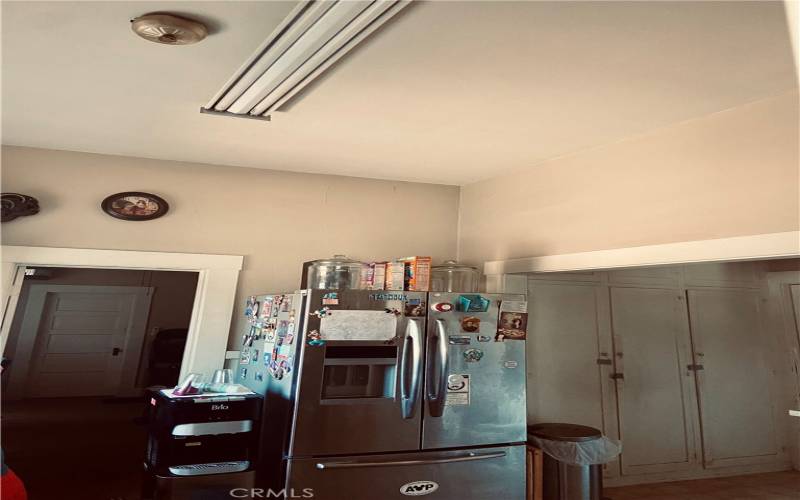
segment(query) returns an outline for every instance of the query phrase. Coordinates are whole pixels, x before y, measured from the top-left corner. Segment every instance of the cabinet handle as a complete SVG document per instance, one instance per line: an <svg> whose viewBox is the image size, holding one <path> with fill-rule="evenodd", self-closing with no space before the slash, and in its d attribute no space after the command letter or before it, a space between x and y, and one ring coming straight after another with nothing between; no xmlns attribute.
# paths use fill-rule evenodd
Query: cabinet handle
<svg viewBox="0 0 800 500"><path fill-rule="evenodd" d="M600 358L596 360L596 363L599 365L612 365L612 361L609 359L604 359Z"/></svg>
<svg viewBox="0 0 800 500"><path fill-rule="evenodd" d="M691 365L687 365L687 370L692 371L696 371L703 370L704 368L704 366L699 364L689 364Z"/></svg>
<svg viewBox="0 0 800 500"><path fill-rule="evenodd" d="M623 380L624 378L624 374L622 373L614 373L610 375L610 378L614 380Z"/></svg>

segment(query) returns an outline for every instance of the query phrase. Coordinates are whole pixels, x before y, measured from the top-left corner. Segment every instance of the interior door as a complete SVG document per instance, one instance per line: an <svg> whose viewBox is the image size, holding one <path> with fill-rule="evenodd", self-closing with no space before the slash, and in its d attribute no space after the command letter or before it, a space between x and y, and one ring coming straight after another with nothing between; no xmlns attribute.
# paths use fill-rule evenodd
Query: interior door
<svg viewBox="0 0 800 500"><path fill-rule="evenodd" d="M525 350L525 337L516 339L497 335L501 304L516 303L515 309L528 316L524 296L481 294L431 293L427 338L425 376L425 410L422 445L423 449L472 446L521 442L526 441ZM485 300L486 308L465 306L464 303L477 304ZM519 324L523 334L526 326Z"/></svg>
<svg viewBox="0 0 800 500"><path fill-rule="evenodd" d="M63 291L51 291L47 293L39 324L27 388L29 397L63 397L115 395L125 377L128 385L133 385L140 354L142 337L149 309L149 287L77 287L63 286Z"/></svg>
<svg viewBox="0 0 800 500"><path fill-rule="evenodd" d="M689 468L695 461L693 380L685 368L690 362L689 336L683 296L674 289L610 287L612 323L615 345L615 357L620 429L623 451L620 459L622 475L682 470Z"/></svg>
<svg viewBox="0 0 800 500"><path fill-rule="evenodd" d="M760 293L755 290L731 289L689 289L688 295L695 363L699 368L696 372L702 426L704 465L708 467L720 467L754 462L754 458L762 457L766 461L773 460L777 452L771 393L770 368L765 358L766 342L760 327Z"/></svg>
<svg viewBox="0 0 800 500"><path fill-rule="evenodd" d="M527 358L528 423L565 422L590 426L601 430L610 438L618 438L615 385L609 377L614 371L612 357L613 351L609 319L607 288L596 284L562 282L556 283L530 280L528 297L529 309L528 337L526 342ZM619 464L615 462L603 466L609 476L619 475Z"/></svg>
<svg viewBox="0 0 800 500"><path fill-rule="evenodd" d="M391 292L352 290L327 291L312 290L308 299L307 335L319 334L325 344L311 345L307 342L302 345L298 380L294 430L291 445L290 456L301 456L419 450L421 371L426 303L426 292Z"/></svg>

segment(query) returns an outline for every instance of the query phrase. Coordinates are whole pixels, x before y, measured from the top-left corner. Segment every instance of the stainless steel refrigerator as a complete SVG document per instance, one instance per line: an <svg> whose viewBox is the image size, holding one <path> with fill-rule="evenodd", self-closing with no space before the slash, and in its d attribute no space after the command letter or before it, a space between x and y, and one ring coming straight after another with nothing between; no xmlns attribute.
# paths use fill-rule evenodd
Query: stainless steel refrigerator
<svg viewBox="0 0 800 500"><path fill-rule="evenodd" d="M261 486L286 494L326 500L387 500L418 496L455 500L524 499L525 489L525 448L526 432L525 351L526 305L524 296L493 294L347 290L305 290L289 294L255 296L248 299L249 328L244 333L236 380L265 396L260 463Z"/></svg>

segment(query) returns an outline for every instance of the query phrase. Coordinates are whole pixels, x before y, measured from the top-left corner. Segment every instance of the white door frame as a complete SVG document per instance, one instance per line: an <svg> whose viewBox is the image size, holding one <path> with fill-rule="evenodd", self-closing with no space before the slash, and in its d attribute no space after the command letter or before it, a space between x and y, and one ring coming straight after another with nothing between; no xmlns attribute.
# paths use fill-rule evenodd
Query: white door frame
<svg viewBox="0 0 800 500"><path fill-rule="evenodd" d="M35 365L35 353L41 348L40 329L41 322L45 313L47 294L60 292L85 293L132 294L138 296L131 314L131 322L126 326L127 334L123 351L120 377L114 383L114 395L122 397L139 395L142 391L136 388L137 372L149 313L153 287L134 286L80 285L59 285L43 283L30 284L25 310L20 312L23 316L19 331L19 335L13 355L13 367L10 371L6 397L10 399L26 398L30 393L30 376Z"/></svg>
<svg viewBox="0 0 800 500"><path fill-rule="evenodd" d="M181 378L189 372L211 373L216 369L223 368L235 300L239 272L242 267L243 257L234 255L195 254L156 252L63 248L16 246L1 246L2 254L2 286L3 302L6 306L3 312L0 349L4 349L16 306L16 300L21 284L19 268L27 266L179 271L198 272L198 281L181 369Z"/></svg>

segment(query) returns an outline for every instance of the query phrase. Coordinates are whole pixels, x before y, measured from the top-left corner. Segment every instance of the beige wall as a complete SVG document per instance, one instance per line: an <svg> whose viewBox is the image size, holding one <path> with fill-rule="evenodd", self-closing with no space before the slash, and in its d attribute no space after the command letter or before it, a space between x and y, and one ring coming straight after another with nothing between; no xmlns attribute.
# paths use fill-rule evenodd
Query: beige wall
<svg viewBox="0 0 800 500"><path fill-rule="evenodd" d="M2 151L2 191L30 194L40 200L41 213L2 224L2 242L6 245L22 245L245 255L244 267L240 277L233 332L243 328L243 301L248 294L297 289L303 261L344 253L365 260L419 254L432 256L437 260L455 257L459 193L457 187L237 168L93 154L3 146ZM109 194L131 190L148 191L160 195L170 203L170 212L160 219L144 222L131 222L114 219L100 211L100 202Z"/></svg>
<svg viewBox="0 0 800 500"><path fill-rule="evenodd" d="M459 251L462 260L472 263L505 259L797 230L800 226L798 159L798 96L796 91L665 128L649 134L553 160L507 175L462 187Z"/></svg>

